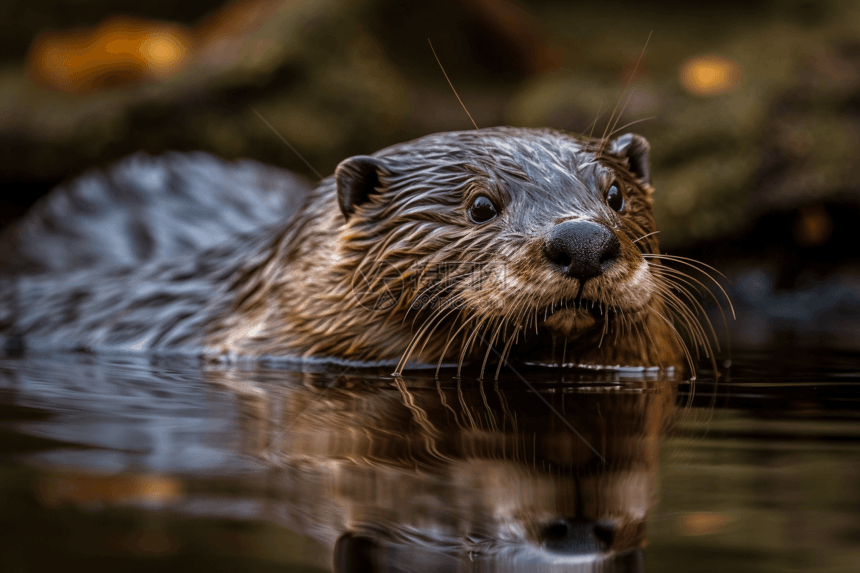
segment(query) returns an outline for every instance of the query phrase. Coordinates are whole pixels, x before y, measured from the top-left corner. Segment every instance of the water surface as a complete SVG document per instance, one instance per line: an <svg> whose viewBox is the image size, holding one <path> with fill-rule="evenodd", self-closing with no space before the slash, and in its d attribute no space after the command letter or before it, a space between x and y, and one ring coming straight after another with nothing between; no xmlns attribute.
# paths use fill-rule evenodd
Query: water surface
<svg viewBox="0 0 860 573"><path fill-rule="evenodd" d="M737 354L716 385L705 365L696 384L659 372L607 372L531 368L505 371L499 382L419 371L395 380L388 370L319 365L205 364L193 359L75 354L30 355L0 359L0 485L3 501L0 558L3 571L48 571L62 567L134 570L369 571L855 571L860 555L860 354L795 349Z"/></svg>

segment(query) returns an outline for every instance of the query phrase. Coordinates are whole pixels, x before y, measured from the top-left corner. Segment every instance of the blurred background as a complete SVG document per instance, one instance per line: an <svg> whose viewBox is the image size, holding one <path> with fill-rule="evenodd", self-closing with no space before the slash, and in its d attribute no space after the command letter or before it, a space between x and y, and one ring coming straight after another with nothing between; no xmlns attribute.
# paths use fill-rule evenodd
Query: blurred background
<svg viewBox="0 0 860 573"><path fill-rule="evenodd" d="M698 258L723 270L739 316L730 328L736 345L755 348L795 343L856 348L860 321L860 259L854 231L860 214L860 4L850 0L751 0L696 6L674 0L646 3L617 0L594 2L491 0L434 0L412 4L390 0L242 0L238 1L6 0L0 24L0 226L8 227L36 200L58 183L137 151L204 150L225 158L252 158L317 178L263 121L261 115L325 177L342 159L432 132L472 127L430 49L429 40L477 125L546 126L601 135L617 103L624 113L618 124L651 140L657 215L664 251Z"/></svg>
<svg viewBox="0 0 860 573"><path fill-rule="evenodd" d="M441 0L406 2L391 0L3 0L0 22L0 234L51 188L94 168L104 168L130 153L203 150L228 159L252 158L311 178L330 175L341 159L437 131L473 128L430 50L429 40L477 125L547 126L602 135L617 104L624 112L618 124L649 138L662 248L670 254L697 258L719 269L738 316L728 323L733 349L746 350L714 391L704 382L696 394L704 421L684 419L661 449L661 502L649 520L648 571L855 571L858 558L857 351L860 347L860 160L860 3L855 0L731 0L704 6L685 1ZM79 354L59 362L0 362L0 522L9 533L0 540L0 570L41 571L83 564L100 570L185 571L203 565L206 571L324 571L332 560L320 545L279 526L269 512L281 492L256 455L280 406L281 373L207 373L145 362L99 364L97 358ZM399 407L402 399L388 384L387 374L366 396ZM308 160L311 169L271 130L266 121ZM28 567L30 558L51 567ZM565 435L547 431L549 442Z"/></svg>

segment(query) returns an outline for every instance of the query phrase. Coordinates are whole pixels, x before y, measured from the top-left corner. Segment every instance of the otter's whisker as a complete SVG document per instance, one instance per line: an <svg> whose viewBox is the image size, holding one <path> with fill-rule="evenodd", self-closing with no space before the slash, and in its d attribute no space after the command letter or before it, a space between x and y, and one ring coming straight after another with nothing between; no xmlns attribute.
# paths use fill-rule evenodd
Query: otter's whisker
<svg viewBox="0 0 860 573"><path fill-rule="evenodd" d="M457 377L460 378L463 364L466 356L470 351L480 333L481 328L483 328L489 319L483 316L477 325L473 329L472 333L465 340L458 360Z"/></svg>
<svg viewBox="0 0 860 573"><path fill-rule="evenodd" d="M707 274L696 266L697 265L703 266L709 270L714 272L725 279L726 277L722 272L710 265L701 261L687 257L677 255L673 255L662 253L655 256L655 258L669 260L682 261L686 262L704 274Z"/></svg>
<svg viewBox="0 0 860 573"><path fill-rule="evenodd" d="M663 279L669 287L678 290L685 298L701 315L707 323L718 352L720 350L719 341L714 328L702 304L682 285L678 284L669 277L664 277ZM667 295L675 298L678 304L684 304L672 293L667 291ZM677 276L675 279L685 283L692 287L694 285ZM723 315L724 324L725 322L725 316Z"/></svg>
<svg viewBox="0 0 860 573"><path fill-rule="evenodd" d="M476 131L480 131L477 125L457 92L453 85L453 84L445 71L439 58L435 51L429 38L428 37L428 42L432 51L434 56L451 88L473 125Z"/></svg>
<svg viewBox="0 0 860 573"><path fill-rule="evenodd" d="M650 269L658 275L662 276L664 281L671 279L676 281L680 281L694 289L698 286L703 291L708 294L715 303L723 316L724 323L726 319L723 313L722 304L708 287L691 275L680 270L676 269L660 264L648 262Z"/></svg>
<svg viewBox="0 0 860 573"><path fill-rule="evenodd" d="M466 271L460 274L446 277L444 281L434 282L419 291L413 298L407 310L401 323L405 322L405 320L410 310L420 310L422 306L418 305L424 296L429 294L434 291L444 291L445 289L462 286L460 282L455 284L453 280L471 276L471 272ZM413 327L418 317L413 318Z"/></svg>
<svg viewBox="0 0 860 573"><path fill-rule="evenodd" d="M521 330L520 322L522 318L527 312L526 300L521 300L519 306L517 320L511 321L514 327L514 331L513 336L507 338L505 346L500 356L498 365L493 379L498 380L501 367L507 361L507 356L518 337L520 328Z"/></svg>
<svg viewBox="0 0 860 573"><path fill-rule="evenodd" d="M424 341L418 353L422 355L433 334L438 326L453 313L462 310L456 306L458 301L455 300L452 306L444 314L441 310L437 313L438 319L429 331L423 334Z"/></svg>
<svg viewBox="0 0 860 573"><path fill-rule="evenodd" d="M658 290L663 298L665 303L672 309L677 316L685 322L691 336L695 336L694 342L699 346L709 345L705 333L701 324L691 309L671 291L673 286L677 289L677 286L667 282L658 285ZM684 291L687 296L690 294ZM708 315L704 315L706 320Z"/></svg>
<svg viewBox="0 0 860 573"><path fill-rule="evenodd" d="M661 231L653 231L653 232L643 235L636 239L632 241L634 244L641 240L642 240L650 236L658 234Z"/></svg>
<svg viewBox="0 0 860 573"><path fill-rule="evenodd" d="M720 313L724 328L728 331L727 319L723 310L721 302L717 298L704 284L688 274L679 270L660 265L649 263L656 276L662 277L661 280L668 282L675 288L684 293L687 299L696 304L703 315L708 322L714 336L714 340L719 351L719 342L709 318L703 307L693 295L684 287L678 282L695 289L697 285L714 301Z"/></svg>
<svg viewBox="0 0 860 573"><path fill-rule="evenodd" d="M412 337L406 349L401 356L397 366L396 373L402 372L402 370L417 345L434 323L437 323L445 317L444 313L441 308L440 310L434 312L427 318L419 329Z"/></svg>
<svg viewBox="0 0 860 573"><path fill-rule="evenodd" d="M664 297L664 301L684 325L688 333L692 338L698 352L698 348L702 348L705 352L707 358L711 357L710 346L701 325L688 308L670 292L666 291L661 293Z"/></svg>
<svg viewBox="0 0 860 573"><path fill-rule="evenodd" d="M248 106L282 141L283 143L287 145L300 160L317 176L319 180L323 180L323 176L299 153L297 149L290 144L275 128L275 127L266 120L253 106Z"/></svg>
<svg viewBox="0 0 860 573"><path fill-rule="evenodd" d="M472 321L478 319L477 315L472 315L467 318L456 330L453 334L449 334L448 339L441 353L437 364L436 375L438 377L441 367L443 361L448 349L453 341L454 342L461 331L467 327ZM451 330L453 330L457 323L452 324Z"/></svg>
<svg viewBox="0 0 860 573"><path fill-rule="evenodd" d="M593 131L595 126L601 115L602 102L603 101L599 102L597 113L594 120L585 128L590 130L589 131L588 139L592 139L593 135Z"/></svg>
<svg viewBox="0 0 860 573"><path fill-rule="evenodd" d="M452 314L457 313L461 316L464 310L462 294L458 294L451 298L447 303L434 310L433 314L424 322L419 336L424 340L418 352L422 355L432 335L439 326L443 324L445 320L450 318ZM421 340L413 339L415 343L408 352L413 353ZM443 350L440 362L444 359L445 352ZM446 342L446 348L450 341ZM456 324L456 319L452 324Z"/></svg>
<svg viewBox="0 0 860 573"><path fill-rule="evenodd" d="M607 123L607 125L601 138L601 143L600 152L602 152L603 145L606 143L607 131L615 116L615 113L623 97L634 78L637 70L650 40L652 32L649 35L631 74L625 86Z"/></svg>
<svg viewBox="0 0 860 573"><path fill-rule="evenodd" d="M632 322L628 322L628 329L636 334L637 339L639 348L644 348L644 345L639 328L639 323L635 323L631 321Z"/></svg>
<svg viewBox="0 0 860 573"><path fill-rule="evenodd" d="M695 367L693 359L689 351L680 334L674 326L673 322L664 316L658 311L652 308L652 312L661 319L671 328L671 332L676 336L682 347L690 369L691 374L695 372Z"/></svg>
<svg viewBox="0 0 860 573"><path fill-rule="evenodd" d="M656 119L656 116L650 116L652 117L641 118L637 120L632 121L622 126L615 129L606 136L610 138L617 133L631 126L639 123ZM629 104L629 97L628 102ZM626 103L625 106L626 109Z"/></svg>
<svg viewBox="0 0 860 573"><path fill-rule="evenodd" d="M494 381L499 379L500 372L502 365L506 363L508 355L512 346L514 338L509 338L500 356L498 365L494 377Z"/></svg>
<svg viewBox="0 0 860 573"><path fill-rule="evenodd" d="M725 278L725 276L711 266L696 260L678 256L661 254L662 255L643 255L643 257L670 260L686 265L700 272L711 280L724 295L732 313L732 317L736 318L735 312L732 304L730 298L720 283L706 272L696 266L697 264L703 266Z"/></svg>
<svg viewBox="0 0 860 573"><path fill-rule="evenodd" d="M616 131L615 127L622 117L624 112L628 106L636 90L632 89L625 102L614 121L610 129L609 122L606 127L607 130L612 130L608 133L604 132L603 140L607 142ZM633 76L629 79L632 80ZM610 123L612 120L610 117ZM623 93L621 97L623 98ZM635 69L634 72L635 75Z"/></svg>
<svg viewBox="0 0 860 573"><path fill-rule="evenodd" d="M604 322L603 327L601 330L601 334L600 339L598 343L598 348L602 347L602 344L603 340L608 328L608 322L609 316L607 311L604 316Z"/></svg>
<svg viewBox="0 0 860 573"><path fill-rule="evenodd" d="M498 336L500 331L504 325L504 322L500 321L489 341L487 344L487 348L482 364L480 372L480 379L483 379L486 366L488 359L494 344Z"/></svg>

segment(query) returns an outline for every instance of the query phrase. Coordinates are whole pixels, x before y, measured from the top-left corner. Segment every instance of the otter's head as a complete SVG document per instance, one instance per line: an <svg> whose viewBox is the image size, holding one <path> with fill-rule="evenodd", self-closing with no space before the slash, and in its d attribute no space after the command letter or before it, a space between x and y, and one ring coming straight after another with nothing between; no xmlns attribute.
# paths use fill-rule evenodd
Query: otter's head
<svg viewBox="0 0 860 573"><path fill-rule="evenodd" d="M671 326L665 312L660 282L649 257L658 253L650 183L649 146L644 137L628 134L609 141L582 139L553 130L498 128L478 131L435 134L367 156L348 158L335 170L338 203L345 220L338 241L342 271L362 285L356 292L362 306L376 308L390 329L402 329L409 344L400 350L402 365L410 358L426 361L459 360L497 355L549 359L557 342L556 357L607 364L656 365L654 351L641 349L650 344L667 344L663 353L675 361L679 353L673 328L670 335L654 325Z"/></svg>

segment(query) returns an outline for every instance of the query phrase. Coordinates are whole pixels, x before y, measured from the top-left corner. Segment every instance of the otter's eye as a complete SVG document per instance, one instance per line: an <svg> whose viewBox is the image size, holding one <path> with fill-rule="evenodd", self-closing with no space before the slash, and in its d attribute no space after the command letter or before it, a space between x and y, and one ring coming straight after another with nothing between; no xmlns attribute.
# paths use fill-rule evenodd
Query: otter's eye
<svg viewBox="0 0 860 573"><path fill-rule="evenodd" d="M497 208L491 200L484 196L479 196L474 200L469 209L469 214L472 221L476 223L482 223L488 221L493 218L498 214Z"/></svg>
<svg viewBox="0 0 860 573"><path fill-rule="evenodd" d="M619 212L623 211L625 204L625 200L617 183L613 183L609 188L606 198L608 204L614 211Z"/></svg>

